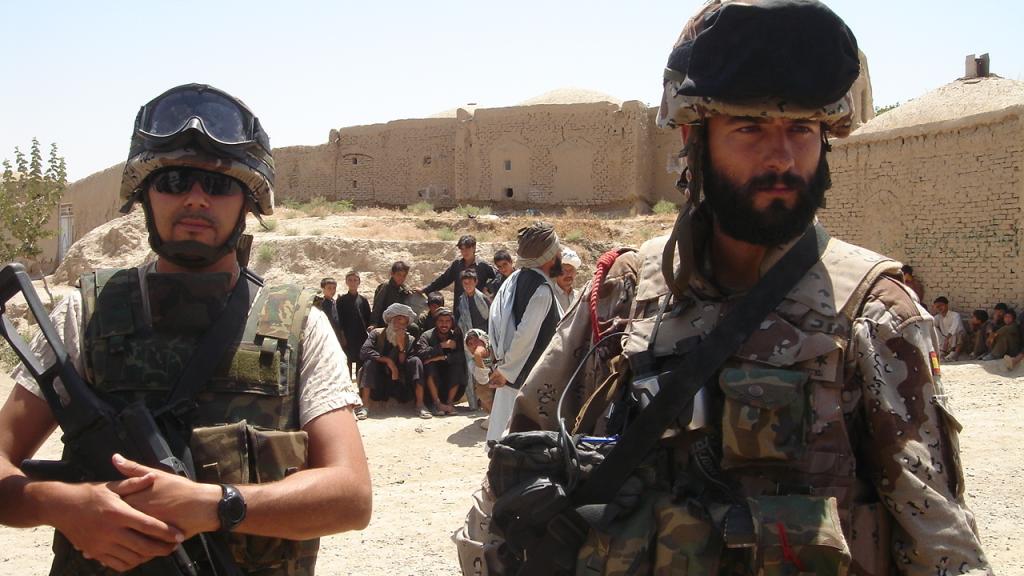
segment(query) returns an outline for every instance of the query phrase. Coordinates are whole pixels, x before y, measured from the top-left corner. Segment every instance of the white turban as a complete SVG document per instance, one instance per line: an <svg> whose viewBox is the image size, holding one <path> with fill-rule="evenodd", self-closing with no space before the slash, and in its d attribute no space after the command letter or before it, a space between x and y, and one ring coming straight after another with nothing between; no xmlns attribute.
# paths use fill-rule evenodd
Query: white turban
<svg viewBox="0 0 1024 576"><path fill-rule="evenodd" d="M398 303L393 303L383 313L383 319L385 323L389 323L394 317L403 315L409 318L410 322L414 322L417 318L412 308L406 305Z"/></svg>
<svg viewBox="0 0 1024 576"><path fill-rule="evenodd" d="M568 264L572 266L576 269L579 269L582 265L582 261L577 252L567 247L562 247L561 259L563 264Z"/></svg>

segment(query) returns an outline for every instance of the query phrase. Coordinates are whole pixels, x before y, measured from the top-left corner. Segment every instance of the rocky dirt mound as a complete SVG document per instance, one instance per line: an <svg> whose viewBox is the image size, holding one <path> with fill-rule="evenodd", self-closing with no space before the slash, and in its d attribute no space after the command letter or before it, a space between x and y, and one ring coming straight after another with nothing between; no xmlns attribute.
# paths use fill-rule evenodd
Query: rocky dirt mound
<svg viewBox="0 0 1024 576"><path fill-rule="evenodd" d="M643 217L624 219L606 219L586 213L559 216L484 216L471 218L453 213L432 213L423 217L382 209L311 217L285 208L266 220L271 229L267 231L251 216L246 229L255 236L249 266L271 283L293 283L317 287L322 277L333 276L340 281L349 270L361 272L363 279L360 291L369 298L378 283L387 281L392 263L401 259L412 266L407 285L420 289L438 276L458 254L455 241L463 234L474 234L478 239L478 255L489 262L497 250L504 248L514 253L516 229L540 218L553 221L565 245L576 250L584 263L577 277L577 285L582 286L593 272L593 264L604 251L620 245L639 245L641 239L667 232L672 219L664 217ZM155 257L148 245L146 228L141 211L137 210L94 229L74 244L50 280L51 285L72 286L84 272L96 269L137 266Z"/></svg>
<svg viewBox="0 0 1024 576"><path fill-rule="evenodd" d="M151 251L148 244L146 228L141 210L137 210L128 215L117 218L92 230L72 245L64 259L52 276L53 283L70 285L75 283L81 274L91 270L105 268L121 268L135 266L151 258Z"/></svg>

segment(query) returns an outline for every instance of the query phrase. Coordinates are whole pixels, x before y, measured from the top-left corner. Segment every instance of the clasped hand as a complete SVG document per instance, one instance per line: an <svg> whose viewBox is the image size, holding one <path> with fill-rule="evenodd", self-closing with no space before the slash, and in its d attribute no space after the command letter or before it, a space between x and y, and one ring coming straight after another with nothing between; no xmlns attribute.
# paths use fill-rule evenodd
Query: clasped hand
<svg viewBox="0 0 1024 576"><path fill-rule="evenodd" d="M117 481L69 485L76 514L65 515L55 525L83 555L117 571L127 571L154 558L169 555L180 543L198 533L219 529L219 521L216 514L216 503L220 497L220 487L212 484L199 484L185 478L133 462L115 454L111 461L126 479Z"/></svg>

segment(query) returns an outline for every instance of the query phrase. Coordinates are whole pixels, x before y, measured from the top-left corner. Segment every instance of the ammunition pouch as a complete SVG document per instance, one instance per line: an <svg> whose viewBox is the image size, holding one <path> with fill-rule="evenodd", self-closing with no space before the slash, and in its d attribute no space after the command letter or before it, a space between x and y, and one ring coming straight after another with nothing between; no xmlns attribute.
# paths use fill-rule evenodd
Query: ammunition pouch
<svg viewBox="0 0 1024 576"><path fill-rule="evenodd" d="M205 483L252 484L277 481L307 466L308 438L305 431L269 431L253 427L244 420L235 424L198 428L192 432L191 449L196 472L196 481ZM218 534L210 535L225 538L236 563L247 570L287 567L279 574L302 574L304 569L312 571L319 545L319 539L299 541L234 533Z"/></svg>
<svg viewBox="0 0 1024 576"><path fill-rule="evenodd" d="M713 576L722 573L754 576L796 576L805 574L844 576L848 573L851 556L840 526L836 499L808 496L761 496L738 503L703 502L692 498L679 501L665 492L651 492L626 516L605 527L593 527L579 553L576 574L591 576L611 574L676 574Z"/></svg>

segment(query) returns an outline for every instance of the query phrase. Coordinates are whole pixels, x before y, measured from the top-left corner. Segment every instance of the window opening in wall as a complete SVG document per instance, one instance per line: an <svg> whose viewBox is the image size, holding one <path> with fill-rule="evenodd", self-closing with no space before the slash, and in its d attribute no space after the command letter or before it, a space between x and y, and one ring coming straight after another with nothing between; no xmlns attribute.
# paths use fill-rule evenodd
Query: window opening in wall
<svg viewBox="0 0 1024 576"><path fill-rule="evenodd" d="M354 180L352 182L352 187L353 189L357 188L357 182L358 181Z"/></svg>
<svg viewBox="0 0 1024 576"><path fill-rule="evenodd" d="M511 198L514 196L514 192L513 188L509 187L510 188L505 188L504 193L506 198Z"/></svg>
<svg viewBox="0 0 1024 576"><path fill-rule="evenodd" d="M510 160L505 160L504 163L504 170L507 171L511 171L512 169L512 161Z"/></svg>
<svg viewBox="0 0 1024 576"><path fill-rule="evenodd" d="M431 164L432 160L431 156L424 156L423 159L423 165L426 166Z"/></svg>
<svg viewBox="0 0 1024 576"><path fill-rule="evenodd" d="M358 163L358 159L357 157L353 157L352 159L352 163L353 165L357 165Z"/></svg>

